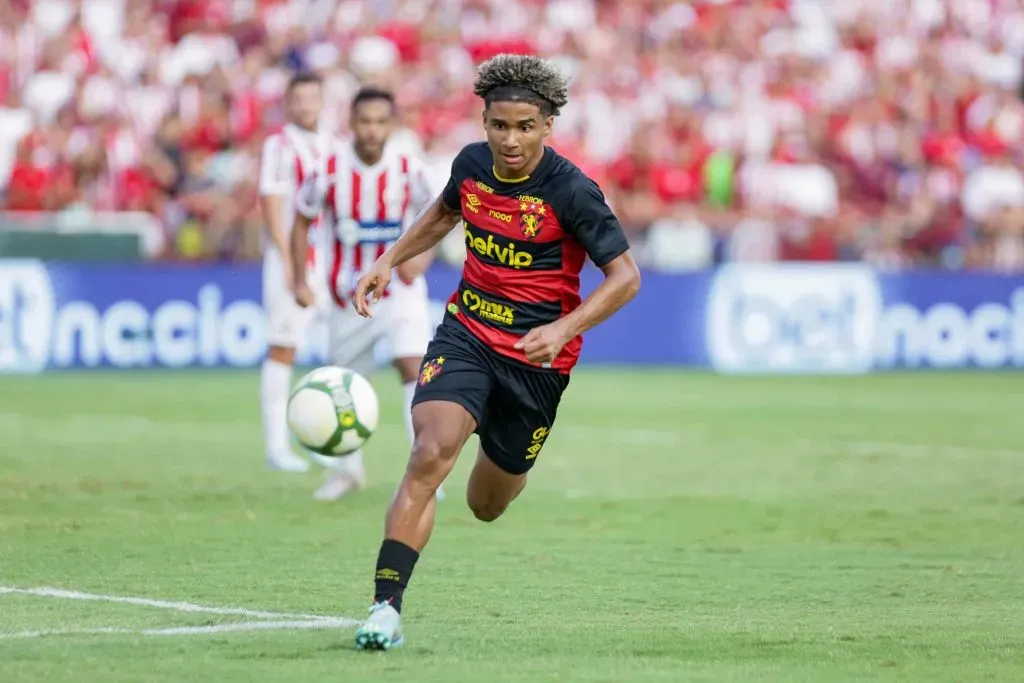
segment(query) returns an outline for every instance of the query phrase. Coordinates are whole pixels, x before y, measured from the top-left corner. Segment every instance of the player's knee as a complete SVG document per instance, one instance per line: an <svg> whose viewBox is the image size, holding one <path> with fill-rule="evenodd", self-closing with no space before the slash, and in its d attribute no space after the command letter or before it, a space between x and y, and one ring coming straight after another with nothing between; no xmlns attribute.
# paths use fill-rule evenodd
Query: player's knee
<svg viewBox="0 0 1024 683"><path fill-rule="evenodd" d="M417 435L412 451L409 466L409 472L414 478L429 479L434 478L448 470L451 459L457 455L457 449L441 436L430 433Z"/></svg>
<svg viewBox="0 0 1024 683"><path fill-rule="evenodd" d="M480 501L469 498L468 503L471 510L477 520L487 523L497 520L504 512L507 508L507 505L502 503L491 500L486 500Z"/></svg>
<svg viewBox="0 0 1024 683"><path fill-rule="evenodd" d="M472 485L467 488L467 504L473 513L476 519L483 522L492 522L499 518L508 507L508 501L488 494L479 492Z"/></svg>

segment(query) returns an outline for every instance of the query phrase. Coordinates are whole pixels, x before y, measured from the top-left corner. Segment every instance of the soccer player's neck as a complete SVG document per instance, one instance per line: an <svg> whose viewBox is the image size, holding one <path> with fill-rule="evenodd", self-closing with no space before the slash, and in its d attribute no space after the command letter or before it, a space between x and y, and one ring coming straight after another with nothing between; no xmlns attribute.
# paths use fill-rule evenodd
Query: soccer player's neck
<svg viewBox="0 0 1024 683"><path fill-rule="evenodd" d="M369 151L364 149L356 143L353 148L358 159L366 166L375 166L382 158L383 154L383 150L377 151Z"/></svg>
<svg viewBox="0 0 1024 683"><path fill-rule="evenodd" d="M507 168L500 164L495 160L492 166L492 173L496 179L500 182L513 184L523 182L529 179L531 174L539 167L544 158L543 148L529 163L518 169Z"/></svg>

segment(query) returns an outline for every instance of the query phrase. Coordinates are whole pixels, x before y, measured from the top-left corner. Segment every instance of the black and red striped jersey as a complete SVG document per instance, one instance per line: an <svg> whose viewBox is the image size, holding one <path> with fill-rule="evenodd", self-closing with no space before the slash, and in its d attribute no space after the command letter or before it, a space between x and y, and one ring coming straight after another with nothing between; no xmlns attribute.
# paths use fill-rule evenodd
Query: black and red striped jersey
<svg viewBox="0 0 1024 683"><path fill-rule="evenodd" d="M523 352L513 346L529 329L553 322L574 310L581 304L579 275L587 257L601 268L630 248L621 227L597 185L570 161L546 147L542 161L528 178L511 182L495 176L491 151L485 142L466 145L453 162L451 176L441 198L448 208L462 211L467 253L459 288L449 300L443 324L460 324L497 353L530 365ZM566 374L576 365L582 346L582 337L574 338L549 366Z"/></svg>

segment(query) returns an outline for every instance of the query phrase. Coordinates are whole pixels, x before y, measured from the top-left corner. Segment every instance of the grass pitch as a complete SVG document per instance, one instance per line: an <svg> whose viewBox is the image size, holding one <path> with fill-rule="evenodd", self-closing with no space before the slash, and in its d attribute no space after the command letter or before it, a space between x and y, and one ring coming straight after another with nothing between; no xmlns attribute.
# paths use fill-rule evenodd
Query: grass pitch
<svg viewBox="0 0 1024 683"><path fill-rule="evenodd" d="M406 595L406 648L390 653L355 652L350 625L316 629L318 617L362 618L368 605L385 508L408 455L396 383L389 373L376 377L386 420L366 452L372 487L342 504L315 504L310 497L321 476L274 474L263 469L256 374L238 372L66 374L0 379L0 682L319 681L453 683L568 681L647 682L1022 681L1024 673L1024 374L887 375L856 378L727 378L661 371L579 371L525 492L503 518L490 526L476 523L462 501L470 450L448 482L449 499L439 510L437 530ZM284 613L287 617L189 610L158 601ZM137 601L86 600L80 595L141 598ZM2 592L43 587L80 593Z"/></svg>

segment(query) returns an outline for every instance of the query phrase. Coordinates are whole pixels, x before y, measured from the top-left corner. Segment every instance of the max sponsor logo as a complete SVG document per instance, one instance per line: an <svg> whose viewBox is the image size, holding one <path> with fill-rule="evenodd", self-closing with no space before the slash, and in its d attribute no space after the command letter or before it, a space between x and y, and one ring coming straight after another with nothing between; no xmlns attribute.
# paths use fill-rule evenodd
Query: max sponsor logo
<svg viewBox="0 0 1024 683"><path fill-rule="evenodd" d="M510 306L488 300L469 290L463 290L461 298L463 303L469 311L481 318L509 326L514 324L514 309Z"/></svg>

